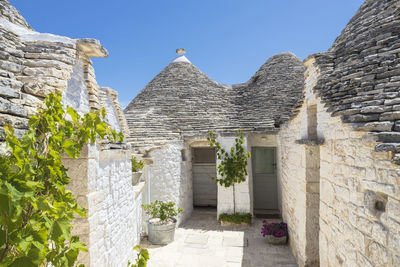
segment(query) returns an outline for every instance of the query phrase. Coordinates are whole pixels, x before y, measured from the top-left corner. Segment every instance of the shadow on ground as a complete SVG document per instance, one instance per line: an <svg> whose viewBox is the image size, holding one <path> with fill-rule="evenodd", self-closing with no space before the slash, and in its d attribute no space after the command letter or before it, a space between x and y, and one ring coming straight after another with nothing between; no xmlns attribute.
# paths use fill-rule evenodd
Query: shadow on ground
<svg viewBox="0 0 400 267"><path fill-rule="evenodd" d="M217 221L216 210L204 209L195 209L191 217L177 228L174 242L165 246L154 246L145 241L143 242L144 246L148 248L150 253L150 260L148 266L177 267L210 267L216 266L221 267L251 267L273 266L276 267L292 267L297 266L295 259L287 245L279 246L267 244L261 234L262 218L255 218L251 227L222 227Z"/></svg>

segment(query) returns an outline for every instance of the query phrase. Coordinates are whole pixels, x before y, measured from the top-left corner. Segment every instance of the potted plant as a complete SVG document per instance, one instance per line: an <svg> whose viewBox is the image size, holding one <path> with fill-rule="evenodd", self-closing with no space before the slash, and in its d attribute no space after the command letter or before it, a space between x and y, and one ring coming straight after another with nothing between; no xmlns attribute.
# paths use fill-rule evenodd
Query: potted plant
<svg viewBox="0 0 400 267"><path fill-rule="evenodd" d="M175 208L175 203L171 202L165 202L157 200L149 205L142 205L142 207L150 217L148 221L148 238L151 243L157 245L165 245L173 241L175 232L176 225L176 221L175 217L184 210L181 208Z"/></svg>
<svg viewBox="0 0 400 267"><path fill-rule="evenodd" d="M131 158L132 168L132 184L135 185L138 183L142 174L141 170L143 169L144 165L144 164L141 160L137 161L136 157L131 156L133 157Z"/></svg>
<svg viewBox="0 0 400 267"><path fill-rule="evenodd" d="M251 225L252 217L253 216L249 213L238 213L230 214L224 213L219 215L218 221L221 223L221 226L247 226Z"/></svg>
<svg viewBox="0 0 400 267"><path fill-rule="evenodd" d="M265 220L263 220L263 224L262 228L261 233L265 238L266 236L266 241L271 244L282 245L282 244L286 244L288 241L288 231L287 224L283 222L277 223L271 222L273 223L269 223Z"/></svg>

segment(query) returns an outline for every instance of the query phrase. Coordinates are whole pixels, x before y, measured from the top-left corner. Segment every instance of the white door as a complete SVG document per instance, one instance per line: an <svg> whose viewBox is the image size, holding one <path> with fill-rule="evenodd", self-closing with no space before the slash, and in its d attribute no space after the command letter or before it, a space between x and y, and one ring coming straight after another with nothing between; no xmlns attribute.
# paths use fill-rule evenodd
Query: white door
<svg viewBox="0 0 400 267"><path fill-rule="evenodd" d="M193 148L192 153L193 157L192 158L193 185L193 202L194 206L206 206L217 207L217 185L215 181L210 177L216 177L216 156L214 148Z"/></svg>
<svg viewBox="0 0 400 267"><path fill-rule="evenodd" d="M254 210L278 210L277 178L276 167L276 157L275 148L271 147L253 147L252 150L253 195L254 195Z"/></svg>

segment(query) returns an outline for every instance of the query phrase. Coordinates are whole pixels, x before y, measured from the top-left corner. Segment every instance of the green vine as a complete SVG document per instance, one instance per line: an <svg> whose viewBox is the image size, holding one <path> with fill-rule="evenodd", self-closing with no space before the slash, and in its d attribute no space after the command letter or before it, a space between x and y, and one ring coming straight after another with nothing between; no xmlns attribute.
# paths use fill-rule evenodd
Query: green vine
<svg viewBox="0 0 400 267"><path fill-rule="evenodd" d="M221 161L217 168L217 172L221 178L213 177L216 181L216 182L222 186L227 187L233 186L233 191L234 209L234 213L236 212L235 193L235 189L234 187L235 183L240 183L246 181L247 171L247 166L248 160L251 156L250 152L246 152L243 146L244 140L244 135L243 131L238 131L239 136L235 138L235 145L231 148L229 152L224 149L221 145L216 139L216 136L211 130L207 139L211 147L215 147L218 160Z"/></svg>
<svg viewBox="0 0 400 267"><path fill-rule="evenodd" d="M136 256L135 263L130 263L132 262L128 261L127 267L146 267L147 265L147 261L150 259L148 250L139 245L138 245L133 248L134 251L138 251Z"/></svg>
<svg viewBox="0 0 400 267"><path fill-rule="evenodd" d="M61 101L62 97L60 92L48 94L44 102L44 107L38 109L37 114L29 119L28 130L21 139L16 138L13 128L9 125L4 127L5 133L4 138L8 151L0 157L0 266L74 266L80 251L87 252L86 246L80 242L78 236L72 236L71 232L72 228L71 221L76 218L76 214L82 217L86 216L84 208L78 205L71 192L65 186L71 181L67 174L67 170L62 164L62 156L65 152L70 158L78 158L83 146L89 142L94 143L98 137L103 138L107 136L114 141L123 140L123 135L115 133L104 121L106 113L104 109L86 114L82 117L70 107L65 111Z"/></svg>

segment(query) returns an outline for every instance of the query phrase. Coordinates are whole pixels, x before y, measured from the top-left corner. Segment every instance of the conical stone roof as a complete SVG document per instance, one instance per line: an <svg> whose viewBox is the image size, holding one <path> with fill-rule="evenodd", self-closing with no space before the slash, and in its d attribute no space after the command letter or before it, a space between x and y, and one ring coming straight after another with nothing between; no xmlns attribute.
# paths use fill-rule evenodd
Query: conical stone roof
<svg viewBox="0 0 400 267"><path fill-rule="evenodd" d="M0 0L0 19L4 19L9 21L10 22L18 25L28 29L32 29L31 27L16 9L16 8L11 5L8 0Z"/></svg>
<svg viewBox="0 0 400 267"><path fill-rule="evenodd" d="M234 104L231 100L233 91L231 87L217 83L209 78L196 67L187 60L174 60L146 86L128 106L124 111L126 115L131 134L127 141L145 143L149 140L151 144L161 144L170 139L177 139L181 133L189 134L206 133L210 130L225 130L230 128L230 117L235 111Z"/></svg>
<svg viewBox="0 0 400 267"><path fill-rule="evenodd" d="M295 55L288 53L272 56L249 81L243 84L231 86L223 85L213 81L192 64L185 56L181 55L174 60L151 81L135 98L124 111L131 134L128 140L135 146L148 146L161 145L170 140L177 140L183 136L204 135L210 130L222 133L233 133L240 129L250 132L266 132L277 133L280 124L289 119L292 112L302 96L304 80L304 69L301 61Z"/></svg>

